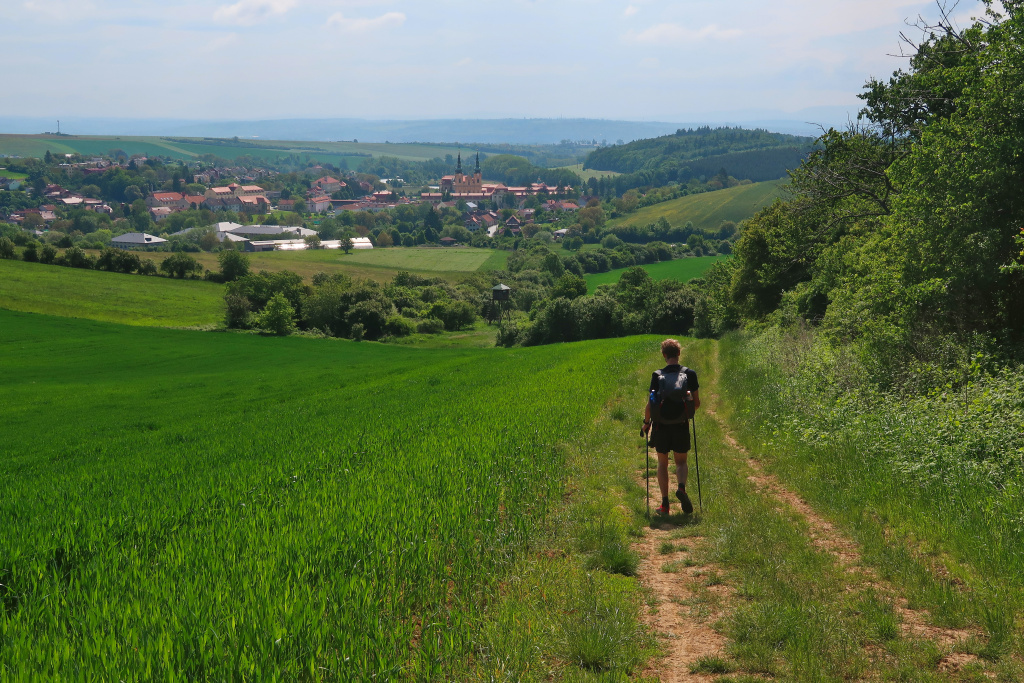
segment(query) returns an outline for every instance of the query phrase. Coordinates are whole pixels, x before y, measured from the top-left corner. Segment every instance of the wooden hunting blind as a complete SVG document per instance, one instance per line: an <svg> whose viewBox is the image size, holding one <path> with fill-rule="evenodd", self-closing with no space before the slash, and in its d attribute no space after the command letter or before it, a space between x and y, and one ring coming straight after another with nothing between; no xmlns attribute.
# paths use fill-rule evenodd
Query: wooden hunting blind
<svg viewBox="0 0 1024 683"><path fill-rule="evenodd" d="M492 310L497 314L496 318L499 323L504 318L511 321L511 302L510 300L511 288L501 283L492 288L492 300L494 303Z"/></svg>

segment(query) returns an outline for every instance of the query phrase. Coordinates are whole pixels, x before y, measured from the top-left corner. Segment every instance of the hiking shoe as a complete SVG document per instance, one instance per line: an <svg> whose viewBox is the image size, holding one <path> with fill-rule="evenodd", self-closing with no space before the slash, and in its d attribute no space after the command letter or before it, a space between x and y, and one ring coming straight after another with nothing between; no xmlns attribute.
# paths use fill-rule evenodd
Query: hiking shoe
<svg viewBox="0 0 1024 683"><path fill-rule="evenodd" d="M670 510L669 505L663 504L655 509L655 514L659 516L667 516L670 514Z"/></svg>
<svg viewBox="0 0 1024 683"><path fill-rule="evenodd" d="M692 504L684 488L679 488L676 492L676 496L681 503L684 514L692 514L693 510Z"/></svg>

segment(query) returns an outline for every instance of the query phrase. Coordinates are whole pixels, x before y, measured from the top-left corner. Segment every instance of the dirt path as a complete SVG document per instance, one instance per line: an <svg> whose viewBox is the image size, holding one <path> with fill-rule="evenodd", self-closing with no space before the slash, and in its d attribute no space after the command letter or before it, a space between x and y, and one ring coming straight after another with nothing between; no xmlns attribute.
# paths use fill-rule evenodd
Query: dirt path
<svg viewBox="0 0 1024 683"><path fill-rule="evenodd" d="M946 650L972 637L980 637L980 633L970 629L941 628L930 624L928 611L910 609L906 598L891 584L881 579L873 569L864 565L860 547L854 540L846 536L831 523L818 514L798 495L784 486L776 476L765 472L761 463L736 441L725 423L714 411L709 409L706 413L721 425L724 440L728 446L743 456L752 473L748 478L762 494L774 499L783 506L793 511L806 522L813 544L822 551L831 554L850 576L852 584L872 587L893 601L901 618L901 626L904 636L930 640ZM955 670L976 660L974 656L954 653L944 659L945 671Z"/></svg>
<svg viewBox="0 0 1024 683"><path fill-rule="evenodd" d="M676 514L666 518L653 517L654 522L634 548L643 558L638 570L638 579L648 592L648 606L643 619L656 635L667 653L665 657L654 661L644 675L668 682L715 680L715 676L690 673L690 666L703 657L723 655L726 639L710 627L724 612L733 591L718 579L718 567L701 563L698 559L704 540L699 534L699 516ZM650 504L652 512L660 503L660 493L652 475ZM674 546L670 552L664 552L662 545L668 543ZM674 511L679 512L678 502L674 501ZM642 477L638 480L641 486L647 486Z"/></svg>

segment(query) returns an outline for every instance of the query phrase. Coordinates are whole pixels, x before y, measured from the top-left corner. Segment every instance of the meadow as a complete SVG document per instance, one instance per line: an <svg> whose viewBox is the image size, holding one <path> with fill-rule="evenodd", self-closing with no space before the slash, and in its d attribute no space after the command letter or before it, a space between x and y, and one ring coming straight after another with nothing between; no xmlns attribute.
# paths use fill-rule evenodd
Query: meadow
<svg viewBox="0 0 1024 683"><path fill-rule="evenodd" d="M716 231L723 221L739 222L748 218L781 196L784 180L778 180L737 186L732 188L692 195L642 208L631 214L608 221L608 227L646 225L657 222L663 216L672 226L681 226L690 221L696 228Z"/></svg>
<svg viewBox="0 0 1024 683"><path fill-rule="evenodd" d="M472 661L485 659L478 627L488 597L532 543L551 511L562 505L567 445L601 410L623 372L631 373L649 340L608 340L574 348L496 350L402 350L370 343L151 329L0 311L0 343L6 349L0 399L5 407L5 435L0 450L0 620L0 671L28 678L117 678L130 671L141 678L292 678L349 680L461 677Z"/></svg>
<svg viewBox="0 0 1024 683"><path fill-rule="evenodd" d="M508 251L470 248L399 248L355 250L347 254L339 250L314 250L247 253L252 271L293 271L308 280L317 272L332 274L338 272L383 283L389 281L401 270L425 276L455 280L469 273L504 268L508 257ZM212 272L219 269L217 254L204 252L189 254ZM149 256L159 263L170 254L163 252L155 252Z"/></svg>
<svg viewBox="0 0 1024 683"><path fill-rule="evenodd" d="M700 276L716 262L729 258L728 256L720 255L689 258L684 258L661 262L641 265L655 281L673 279L685 282ZM627 269L614 269L604 273L585 274L583 279L587 282L588 294L593 294L597 287L603 284L615 284Z"/></svg>
<svg viewBox="0 0 1024 683"><path fill-rule="evenodd" d="M582 163L573 165L560 167L574 172L582 178L584 182L588 181L591 177L599 179L610 177L614 177L621 174L614 171L606 171L591 169L584 169Z"/></svg>
<svg viewBox="0 0 1024 683"><path fill-rule="evenodd" d="M47 150L55 154L77 153L86 156L103 155L114 149L119 149L130 155L164 156L176 159L192 159L208 154L231 160L243 154L270 160L294 154L355 168L367 156L392 156L413 161L423 161L437 157L454 156L461 150L456 146L397 143L312 142L247 139L241 140L244 145L220 144L202 144L200 139L141 136L112 136L22 135L2 134L0 138L0 155L42 158Z"/></svg>
<svg viewBox="0 0 1024 683"><path fill-rule="evenodd" d="M225 308L222 285L198 280L179 280L87 270L0 259L0 308L13 310L123 323L129 325L181 327L219 325L223 323Z"/></svg>

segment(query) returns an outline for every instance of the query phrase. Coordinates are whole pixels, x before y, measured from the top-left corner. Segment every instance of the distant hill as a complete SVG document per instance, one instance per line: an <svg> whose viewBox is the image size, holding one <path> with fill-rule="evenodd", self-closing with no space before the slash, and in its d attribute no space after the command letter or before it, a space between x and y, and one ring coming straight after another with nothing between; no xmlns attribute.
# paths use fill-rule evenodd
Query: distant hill
<svg viewBox="0 0 1024 683"><path fill-rule="evenodd" d="M787 171L798 166L812 148L813 139L755 129L702 127L696 129L678 130L674 134L598 149L591 153L584 163L584 168L630 174L643 174L649 176L659 185L674 181L684 183L693 178L705 178L713 176L723 169L731 176L756 182L777 179L785 176Z"/></svg>
<svg viewBox="0 0 1024 683"><path fill-rule="evenodd" d="M610 221L608 227L612 229L630 226L644 226L656 222L663 216L673 226L682 226L689 222L699 229L716 230L723 221L739 222L746 219L781 196L783 181L776 180L692 195L646 207L627 216Z"/></svg>
<svg viewBox="0 0 1024 683"><path fill-rule="evenodd" d="M817 112L785 121L778 112L778 120L763 120L767 113L762 112L759 120L723 115L701 120L687 119L674 122L634 121L576 118L567 119L555 118L438 119L428 120L376 120L349 118L328 119L226 120L136 119L61 117L61 132L77 135L153 136L240 138L304 141L358 140L362 142L409 142L481 144L556 144L564 140L584 140L607 144L664 136L680 129L710 124L723 125L727 123L814 135L821 131L808 120L841 125L838 117ZM48 118L0 116L0 133L17 134L37 134L57 130L57 120Z"/></svg>

